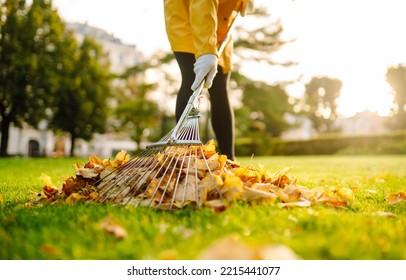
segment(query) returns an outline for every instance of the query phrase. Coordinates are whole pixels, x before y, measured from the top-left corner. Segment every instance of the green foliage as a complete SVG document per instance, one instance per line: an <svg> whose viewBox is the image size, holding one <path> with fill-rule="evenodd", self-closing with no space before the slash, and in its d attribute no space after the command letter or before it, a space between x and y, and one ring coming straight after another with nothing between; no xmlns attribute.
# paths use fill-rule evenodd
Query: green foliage
<svg viewBox="0 0 406 280"><path fill-rule="evenodd" d="M269 21L270 16L269 12L264 8L260 7L254 10L256 11L248 17L251 18L255 18L256 24L254 28L249 28L243 25L235 27L237 35L235 39L233 36L234 48L234 55L238 57L237 61L253 61L275 65L289 66L295 64L293 61L281 62L277 62L273 60L271 54L279 50L290 41L281 40L281 37L284 29L279 20L273 21L274 20ZM245 19L241 21L247 20Z"/></svg>
<svg viewBox="0 0 406 280"><path fill-rule="evenodd" d="M282 155L306 155L329 154L334 154L338 153L345 154L406 154L406 133L403 131L382 135L366 136L342 136L334 134L328 134L313 139L307 140L286 141L274 139L270 142L265 154Z"/></svg>
<svg viewBox="0 0 406 280"><path fill-rule="evenodd" d="M137 144L137 147L140 148L141 143L147 140L154 128L157 128L160 122L160 118L161 114L160 109L157 103L149 99L149 94L156 86L156 85L143 82L145 70L156 66L155 63L146 63L134 67L127 70L121 78L124 81L125 85L121 90L117 90L115 94L118 104L115 110L114 115L117 120L116 129L119 130L125 130Z"/></svg>
<svg viewBox="0 0 406 280"><path fill-rule="evenodd" d="M259 138L276 136L280 136L283 131L290 127L285 118L285 114L292 112L292 107L288 100L288 96L286 92L281 86L277 85L275 86L264 83L266 82L252 81L235 71L232 75L233 78L242 89L244 93L242 99L243 106L235 111L238 125L237 138L242 136L246 137Z"/></svg>
<svg viewBox="0 0 406 280"><path fill-rule="evenodd" d="M393 110L393 118L394 122L389 126L393 129L406 129L406 66L402 65L393 66L388 68L386 75L386 79L392 88L394 92L394 101L396 106Z"/></svg>
<svg viewBox="0 0 406 280"><path fill-rule="evenodd" d="M339 80L324 76L320 77L313 77L311 81L306 86L304 102L304 111L313 123L313 127L319 132L332 132L337 129L332 125L337 117L337 106L336 102L338 97L339 97L342 86L342 82Z"/></svg>
<svg viewBox="0 0 406 280"><path fill-rule="evenodd" d="M64 26L56 11L52 8L52 1L38 0L33 0L31 6L27 6L25 0L6 0L2 5L0 11L0 99L1 144L0 155L6 155L8 140L8 132L10 124L20 125L24 122L34 126L41 120L47 117L47 107L52 103L52 97L56 91L57 79L56 70L60 58L57 51L63 41Z"/></svg>
<svg viewBox="0 0 406 280"><path fill-rule="evenodd" d="M354 189L355 199L349 206L341 208L322 206L282 209L277 206L236 204L224 212L217 214L207 209L195 210L188 209L170 212L139 208L81 204L73 205L50 205L39 208L25 208L24 202L32 197L31 191L41 191L42 185L38 178L42 172L51 175L57 185L62 182L58 179L74 173L72 164L78 161L84 163L86 159L0 159L0 192L4 200L0 204L0 259L18 260L49 259L75 260L84 259L138 260L170 257L178 259L195 259L214 242L224 237L235 236L244 243L254 246L284 244L305 260L404 260L406 256L406 234L404 224L406 217L406 202L390 205L385 199L387 194L403 191L406 184L405 156L320 156L239 158L242 165L262 165L273 173L287 167L292 167L291 173L301 185L309 187L330 186L346 186ZM100 229L100 225L109 215L129 233L126 238L119 240ZM393 213L392 217L378 216L383 212ZM24 170L24 176L15 176Z"/></svg>
<svg viewBox="0 0 406 280"><path fill-rule="evenodd" d="M94 132L102 132L107 115L106 100L109 94L109 79L108 64L99 62L106 59L99 46L87 37L79 47L72 34L67 31L60 17L52 5L52 1L40 0L34 0L30 6L26 5L26 1L6 0L0 11L0 70L0 91L1 155L5 155L7 151L9 124L19 125L26 123L35 127L42 120L49 120L51 129L69 132L72 137L72 148L77 137L89 140Z"/></svg>
<svg viewBox="0 0 406 280"><path fill-rule="evenodd" d="M65 60L61 61L59 65L61 77L58 88L54 112L49 126L55 130L61 130L70 133L72 142L71 149L71 156L73 156L74 143L77 138L81 138L85 140L90 140L95 132L104 133L106 120L108 115L107 101L110 95L110 80L109 65L101 47L93 39L86 37L78 47L72 36L68 33L65 38L66 46L61 50L66 52ZM69 57L66 55L70 53Z"/></svg>

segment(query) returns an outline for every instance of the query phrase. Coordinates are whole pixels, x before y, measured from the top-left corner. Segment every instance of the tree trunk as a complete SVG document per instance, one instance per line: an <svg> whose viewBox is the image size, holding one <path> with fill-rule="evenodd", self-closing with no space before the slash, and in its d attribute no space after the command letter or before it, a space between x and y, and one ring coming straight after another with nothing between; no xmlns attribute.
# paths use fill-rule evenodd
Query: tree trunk
<svg viewBox="0 0 406 280"><path fill-rule="evenodd" d="M1 138L0 153L0 157L4 157L7 156L7 152L8 146L9 135L10 121L6 118L3 117L2 121L1 122Z"/></svg>
<svg viewBox="0 0 406 280"><path fill-rule="evenodd" d="M75 155L74 156L75 145L76 137L75 133L71 133L73 132L69 133L71 134L71 142L70 153L70 157L74 157Z"/></svg>

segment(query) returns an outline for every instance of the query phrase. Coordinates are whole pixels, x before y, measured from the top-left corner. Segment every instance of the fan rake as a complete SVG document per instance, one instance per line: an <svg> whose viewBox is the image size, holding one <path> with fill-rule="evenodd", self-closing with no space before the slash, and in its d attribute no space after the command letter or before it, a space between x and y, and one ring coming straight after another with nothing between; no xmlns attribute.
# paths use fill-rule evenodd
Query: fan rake
<svg viewBox="0 0 406 280"><path fill-rule="evenodd" d="M111 202L115 204L142 206L163 209L183 208L188 205L193 205L197 208L201 207L208 200L222 199L222 193L216 181L214 172L220 172L227 160L226 156L216 153L213 139L205 146L200 139L199 128L199 121L200 113L198 108L200 96L203 90L204 80L190 97L186 106L176 126L166 135L158 141L146 147L144 151L99 180L95 184L98 190L98 195L96 199L99 202ZM222 53L231 35L238 13L236 13L231 21L225 38L221 43L218 49L218 54Z"/></svg>
<svg viewBox="0 0 406 280"><path fill-rule="evenodd" d="M161 209L182 208L189 204L194 204L197 208L201 206L209 199L222 199L221 192L214 178L212 171L219 168L219 155L215 152L214 143L203 145L199 137L198 112L194 106L184 122L179 122L175 128L158 142L152 144L137 156L99 180L96 184L98 191L97 202L112 202L116 204L151 207ZM186 114L191 103L190 102L184 112ZM200 88L194 93L199 94ZM190 100L194 99L193 95Z"/></svg>

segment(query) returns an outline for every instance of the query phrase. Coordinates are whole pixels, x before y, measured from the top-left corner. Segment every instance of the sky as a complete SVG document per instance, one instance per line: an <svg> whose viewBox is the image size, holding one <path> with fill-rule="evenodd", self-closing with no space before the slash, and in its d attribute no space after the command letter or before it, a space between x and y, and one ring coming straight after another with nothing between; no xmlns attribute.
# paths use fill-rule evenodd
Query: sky
<svg viewBox="0 0 406 280"><path fill-rule="evenodd" d="M388 67L406 63L406 17L404 13L404 0L255 0L255 6L265 6L270 14L270 22L279 19L284 29L282 39L294 40L272 55L275 61L295 61L298 65L288 68L274 67L270 68L263 64L252 67L246 66L246 71L256 78L271 83L295 79L300 79L287 87L288 93L295 97L303 96L305 84L313 77L322 75L341 80L343 84L338 110L342 116L351 116L358 112L369 110L384 115L389 114L393 98L390 87L384 78ZM162 0L52 0L62 18L67 21L86 22L90 25L103 29L120 39L125 43L134 44L147 55L159 50L170 50L165 31ZM253 19L248 17L240 18L238 24L251 24Z"/></svg>

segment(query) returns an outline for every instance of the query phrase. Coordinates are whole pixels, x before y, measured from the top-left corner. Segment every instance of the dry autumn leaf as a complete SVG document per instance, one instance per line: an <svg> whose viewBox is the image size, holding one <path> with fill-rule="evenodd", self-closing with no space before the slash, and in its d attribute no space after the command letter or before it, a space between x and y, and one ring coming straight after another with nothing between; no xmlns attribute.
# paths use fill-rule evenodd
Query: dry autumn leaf
<svg viewBox="0 0 406 280"><path fill-rule="evenodd" d="M397 215L391 212L379 211L375 212L372 214L375 216L379 216L393 218L397 218Z"/></svg>
<svg viewBox="0 0 406 280"><path fill-rule="evenodd" d="M128 236L126 230L115 221L114 221L112 216L110 215L109 215L99 224L99 228L105 231L113 236L118 239L123 239Z"/></svg>
<svg viewBox="0 0 406 280"><path fill-rule="evenodd" d="M228 236L216 241L203 250L197 259L204 260L297 260L302 259L293 250L286 246L281 244L272 244L260 246L252 246L240 240L238 236L232 235L233 236Z"/></svg>
<svg viewBox="0 0 406 280"><path fill-rule="evenodd" d="M406 192L402 191L401 192L390 194L387 195L386 200L390 205L396 204L406 200Z"/></svg>

